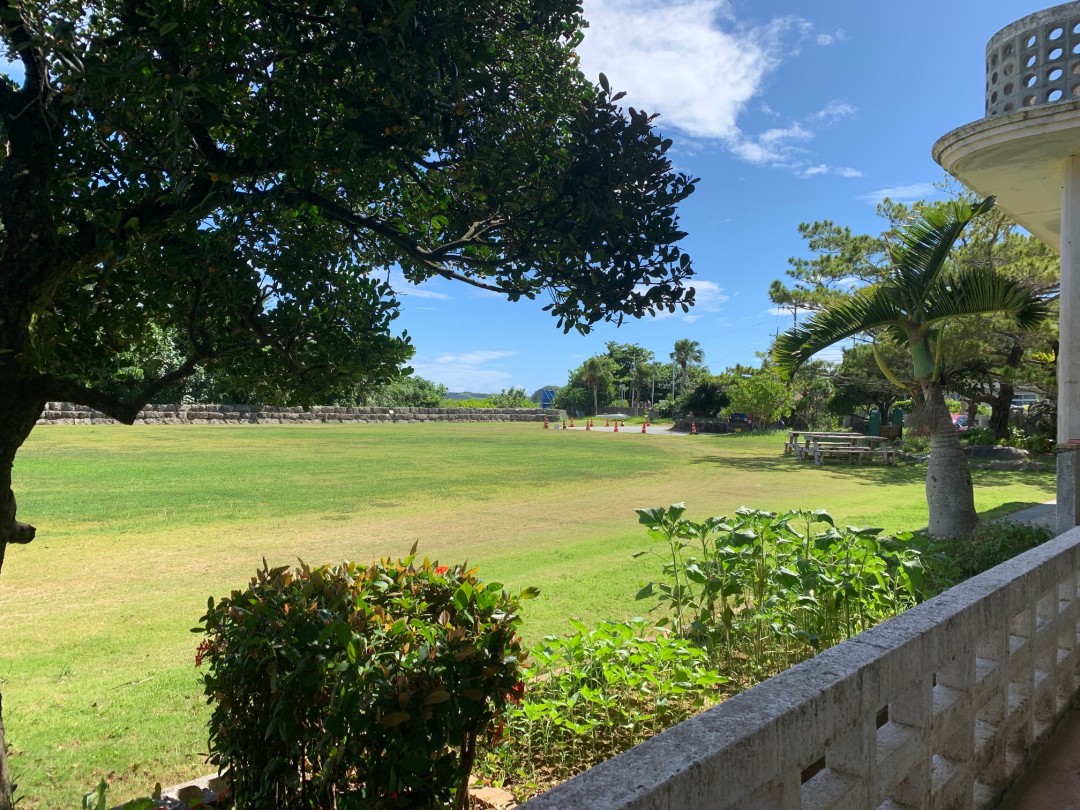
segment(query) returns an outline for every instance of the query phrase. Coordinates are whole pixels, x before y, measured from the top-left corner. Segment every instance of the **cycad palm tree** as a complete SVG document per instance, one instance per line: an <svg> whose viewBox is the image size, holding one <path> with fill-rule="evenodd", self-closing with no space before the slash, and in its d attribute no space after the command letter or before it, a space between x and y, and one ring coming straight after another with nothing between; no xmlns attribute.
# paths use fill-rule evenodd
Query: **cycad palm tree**
<svg viewBox="0 0 1080 810"><path fill-rule="evenodd" d="M1048 314L1046 302L1017 282L997 275L990 266L970 267L949 275L945 272L950 252L968 222L994 207L993 197L973 205L961 200L926 210L915 222L903 229L889 249L891 267L885 282L857 292L781 335L772 351L775 363L788 375L822 349L861 333L875 333L875 356L884 373L897 385L906 386L887 368L876 340L884 338L906 345L913 362L915 383L924 399L931 438L931 449L926 482L930 534L941 537L963 537L977 526L970 471L944 399L941 383L943 329L951 321L969 315L1000 313L1011 315L1022 329L1039 324Z"/></svg>
<svg viewBox="0 0 1080 810"><path fill-rule="evenodd" d="M673 351L670 355L671 360L680 368L680 391L685 394L685 389L688 383L688 365L693 364L699 364L704 362L704 354L698 342L688 339L680 339L675 342Z"/></svg>

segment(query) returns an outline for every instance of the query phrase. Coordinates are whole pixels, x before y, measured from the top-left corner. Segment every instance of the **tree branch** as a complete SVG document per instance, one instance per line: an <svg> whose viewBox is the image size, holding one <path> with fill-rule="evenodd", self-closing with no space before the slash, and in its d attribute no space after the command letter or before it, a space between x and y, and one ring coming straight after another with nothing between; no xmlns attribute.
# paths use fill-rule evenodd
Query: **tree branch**
<svg viewBox="0 0 1080 810"><path fill-rule="evenodd" d="M48 89L48 79L47 64L43 54L33 45L30 30L21 8L12 5L11 0L0 0L0 33L18 55L24 67L25 75L23 88L16 98L23 107L44 96ZM10 114L17 115L19 111L15 110Z"/></svg>
<svg viewBox="0 0 1080 810"><path fill-rule="evenodd" d="M307 190L298 190L292 193L296 198L317 206L328 214L334 220L354 230L369 231L385 238L397 246L410 258L443 278L462 282L481 289L499 293L506 293L505 288L483 282L452 270L436 260L450 258L442 254L442 248L431 251L425 250L400 233L387 222L355 213L339 203ZM451 258L455 261L480 265L494 266L494 263L484 260L475 260L458 255ZM460 240L452 244L459 246L466 244Z"/></svg>
<svg viewBox="0 0 1080 810"><path fill-rule="evenodd" d="M193 374L201 361L207 358L189 357L181 366L147 385L133 398L125 400L97 389L83 386L73 381L48 375L41 375L39 379L40 390L47 399L53 401L69 401L92 408L125 424L132 424L144 406L155 396L169 386Z"/></svg>

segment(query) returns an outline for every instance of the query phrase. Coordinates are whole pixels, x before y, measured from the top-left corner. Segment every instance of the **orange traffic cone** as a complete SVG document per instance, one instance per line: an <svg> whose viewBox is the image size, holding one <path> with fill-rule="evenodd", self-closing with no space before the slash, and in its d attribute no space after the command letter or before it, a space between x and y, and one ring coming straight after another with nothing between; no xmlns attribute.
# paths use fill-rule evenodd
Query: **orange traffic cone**
<svg viewBox="0 0 1080 810"><path fill-rule="evenodd" d="M690 434L693 435L697 435L697 433L696 422L692 422Z"/></svg>
<svg viewBox="0 0 1080 810"><path fill-rule="evenodd" d="M606 419L605 422L605 427L610 427L610 419Z"/></svg>
<svg viewBox="0 0 1080 810"><path fill-rule="evenodd" d="M586 424L585 428L586 432L591 430L591 420L588 420Z"/></svg>
<svg viewBox="0 0 1080 810"><path fill-rule="evenodd" d="M614 432L619 432L619 424L618 420L615 420L614 427Z"/></svg>
<svg viewBox="0 0 1080 810"><path fill-rule="evenodd" d="M562 429L565 430L567 429L567 425L565 420L563 420L562 423Z"/></svg>
<svg viewBox="0 0 1080 810"><path fill-rule="evenodd" d="M626 426L625 420L623 420L622 423L621 427L625 428Z"/></svg>
<svg viewBox="0 0 1080 810"><path fill-rule="evenodd" d="M570 427L573 428L574 428L574 420L572 416L570 419Z"/></svg>
<svg viewBox="0 0 1080 810"><path fill-rule="evenodd" d="M643 423L641 433L644 434L646 433L646 423Z"/></svg>
<svg viewBox="0 0 1080 810"><path fill-rule="evenodd" d="M543 428L545 429L549 429L549 421L547 416L545 416L544 419Z"/></svg>

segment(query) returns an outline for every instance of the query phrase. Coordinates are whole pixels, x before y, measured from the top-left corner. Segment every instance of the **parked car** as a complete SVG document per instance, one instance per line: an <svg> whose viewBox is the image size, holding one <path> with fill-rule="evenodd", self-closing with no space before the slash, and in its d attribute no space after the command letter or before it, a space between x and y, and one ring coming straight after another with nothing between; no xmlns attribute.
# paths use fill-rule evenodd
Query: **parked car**
<svg viewBox="0 0 1080 810"><path fill-rule="evenodd" d="M962 432L968 430L969 426L969 417L965 414L952 414L952 420L958 431Z"/></svg>
<svg viewBox="0 0 1080 810"><path fill-rule="evenodd" d="M753 426L751 417L747 414L743 413L733 413L729 415L727 422L728 428L733 432L740 432L752 430Z"/></svg>

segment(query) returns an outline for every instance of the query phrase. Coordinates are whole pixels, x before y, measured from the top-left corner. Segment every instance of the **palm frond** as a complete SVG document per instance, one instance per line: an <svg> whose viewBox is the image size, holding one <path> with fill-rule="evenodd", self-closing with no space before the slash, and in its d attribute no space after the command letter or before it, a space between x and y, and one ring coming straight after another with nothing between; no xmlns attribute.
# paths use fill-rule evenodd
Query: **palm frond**
<svg viewBox="0 0 1080 810"><path fill-rule="evenodd" d="M895 306L893 302L879 294L867 296L857 292L847 298L815 314L803 324L797 325L778 337L773 349L773 359L782 374L789 377L816 353L840 341L871 329L897 324L905 319L904 312Z"/></svg>
<svg viewBox="0 0 1080 810"><path fill-rule="evenodd" d="M1012 316L1021 328L1027 329L1039 324L1049 316L1049 302L1022 284L984 268L969 270L958 275L946 285L941 285L930 291L926 298L923 311L923 322L930 325L962 316L983 314L1000 313Z"/></svg>
<svg viewBox="0 0 1080 810"><path fill-rule="evenodd" d="M907 300L906 310L916 310L933 287L956 241L971 220L991 210L996 202L992 195L973 205L964 200L956 200L944 205L927 210L915 221L904 228L895 242L890 245L889 253L893 266L893 283Z"/></svg>

